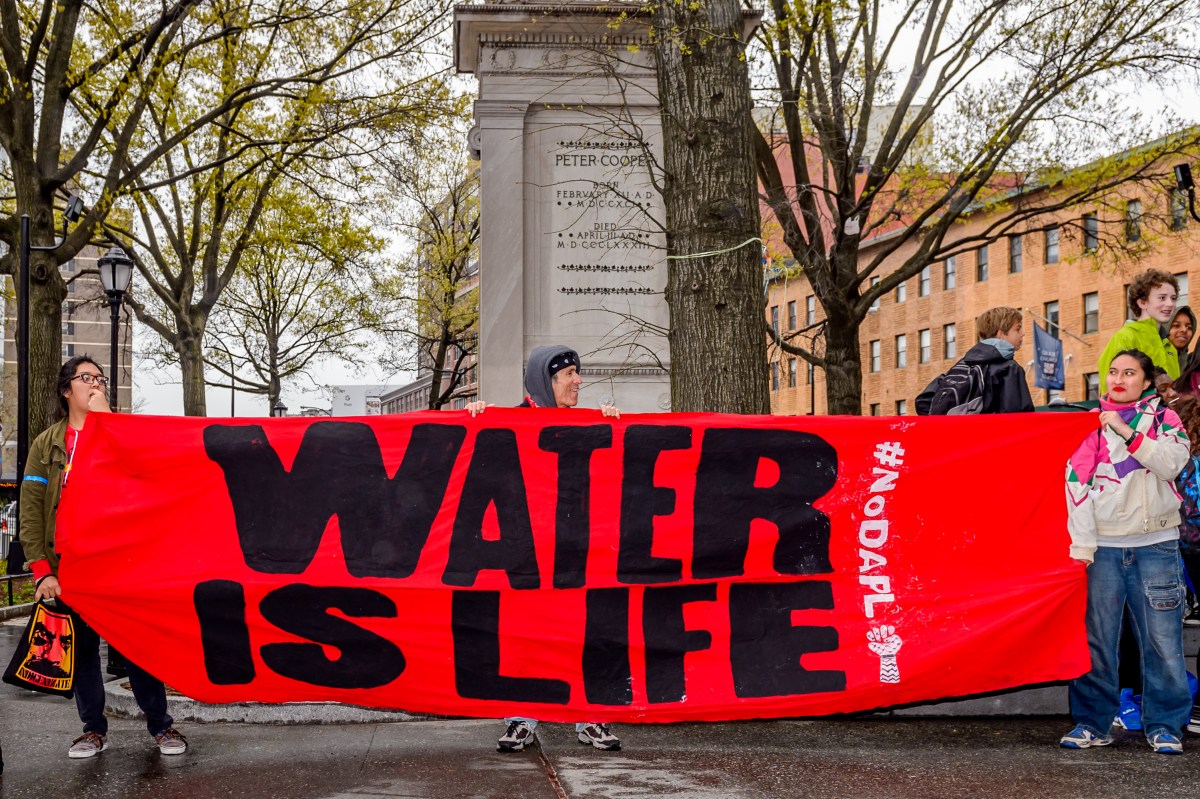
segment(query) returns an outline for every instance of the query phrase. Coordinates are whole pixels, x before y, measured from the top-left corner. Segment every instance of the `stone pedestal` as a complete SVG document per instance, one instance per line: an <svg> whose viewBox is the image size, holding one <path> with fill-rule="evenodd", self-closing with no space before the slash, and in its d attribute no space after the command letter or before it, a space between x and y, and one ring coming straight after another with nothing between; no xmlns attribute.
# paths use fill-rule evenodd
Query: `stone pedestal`
<svg viewBox="0 0 1200 799"><path fill-rule="evenodd" d="M552 5L492 2L455 7L456 64L459 71L476 75L480 84L471 141L481 157L480 397L503 407L521 402L524 358L533 347L548 343L568 344L581 353L585 384L580 406L612 402L628 413L669 410L665 240L663 206L654 181L660 170L661 137L653 54L645 40L646 22L635 18L637 5L576 3Z"/></svg>

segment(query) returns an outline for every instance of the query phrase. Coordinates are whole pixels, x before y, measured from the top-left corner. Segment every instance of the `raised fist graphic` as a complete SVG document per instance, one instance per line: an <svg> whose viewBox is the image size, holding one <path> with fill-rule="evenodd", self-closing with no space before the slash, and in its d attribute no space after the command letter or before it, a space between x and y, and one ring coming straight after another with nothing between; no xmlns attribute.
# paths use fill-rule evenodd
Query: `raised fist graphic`
<svg viewBox="0 0 1200 799"><path fill-rule="evenodd" d="M867 633L869 649L880 657L880 683L900 683L900 676L896 656L903 643L901 638L895 634L895 626L883 625L872 629Z"/></svg>

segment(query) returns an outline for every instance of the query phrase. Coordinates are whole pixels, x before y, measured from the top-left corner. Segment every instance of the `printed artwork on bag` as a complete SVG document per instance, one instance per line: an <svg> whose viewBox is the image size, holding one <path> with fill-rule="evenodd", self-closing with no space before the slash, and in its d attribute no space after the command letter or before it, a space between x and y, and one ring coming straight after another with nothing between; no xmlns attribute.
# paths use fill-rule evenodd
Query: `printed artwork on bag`
<svg viewBox="0 0 1200 799"><path fill-rule="evenodd" d="M34 610L26 631L26 643L19 650L4 681L49 693L70 695L73 687L74 645L75 630L71 614L52 611L40 602Z"/></svg>

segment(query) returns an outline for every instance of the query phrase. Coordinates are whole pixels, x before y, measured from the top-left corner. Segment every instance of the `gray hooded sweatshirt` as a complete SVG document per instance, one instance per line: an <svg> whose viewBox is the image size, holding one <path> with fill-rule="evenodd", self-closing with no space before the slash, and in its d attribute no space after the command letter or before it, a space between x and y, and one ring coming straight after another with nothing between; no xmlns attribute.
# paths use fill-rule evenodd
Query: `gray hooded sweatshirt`
<svg viewBox="0 0 1200 799"><path fill-rule="evenodd" d="M572 348L562 345L545 345L534 348L530 353L526 364L524 382L526 393L539 408L553 408L557 407L552 386L552 378L548 371L549 364L554 357L565 352L571 352L575 357L575 361L579 363L579 356Z"/></svg>

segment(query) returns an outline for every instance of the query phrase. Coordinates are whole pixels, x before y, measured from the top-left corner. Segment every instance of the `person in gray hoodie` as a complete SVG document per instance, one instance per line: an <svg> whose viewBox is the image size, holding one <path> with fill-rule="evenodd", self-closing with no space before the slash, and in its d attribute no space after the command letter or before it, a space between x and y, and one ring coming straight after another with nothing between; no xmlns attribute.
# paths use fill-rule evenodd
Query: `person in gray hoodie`
<svg viewBox="0 0 1200 799"><path fill-rule="evenodd" d="M564 345L545 345L534 348L527 359L524 380L526 395L519 407L538 408L574 408L578 403L582 382L579 353ZM538 720L524 717L504 718L505 732L498 740L497 749L502 752L521 751L535 739ZM577 738L580 742L604 751L619 751L622 743L605 722L576 723ZM474 417L489 407L482 399L466 405L466 409ZM602 415L619 419L619 409L612 405L602 404L600 408Z"/></svg>

